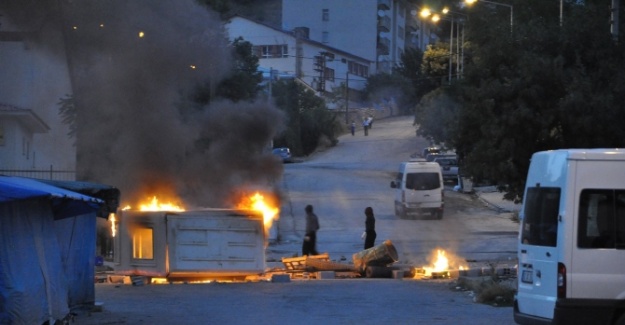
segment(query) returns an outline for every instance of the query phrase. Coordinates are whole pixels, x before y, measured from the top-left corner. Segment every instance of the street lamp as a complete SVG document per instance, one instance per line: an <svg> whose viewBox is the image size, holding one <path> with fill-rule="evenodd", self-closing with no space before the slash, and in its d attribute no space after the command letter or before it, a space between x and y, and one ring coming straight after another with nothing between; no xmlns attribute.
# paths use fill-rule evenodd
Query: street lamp
<svg viewBox="0 0 625 325"><path fill-rule="evenodd" d="M471 5L475 3L476 2L482 2L495 5L504 6L510 8L510 29L512 34L513 28L513 7L512 5L495 2L491 1L483 0L464 0L464 1L467 5Z"/></svg>

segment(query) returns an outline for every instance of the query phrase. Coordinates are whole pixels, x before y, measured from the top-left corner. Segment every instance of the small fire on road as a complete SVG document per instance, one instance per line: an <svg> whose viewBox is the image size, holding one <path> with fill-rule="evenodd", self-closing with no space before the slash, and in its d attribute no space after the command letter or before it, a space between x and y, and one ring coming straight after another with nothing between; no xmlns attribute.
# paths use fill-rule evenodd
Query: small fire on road
<svg viewBox="0 0 625 325"><path fill-rule="evenodd" d="M421 278L425 277L436 278L446 278L450 277L450 270L463 270L468 269L468 265L460 263L462 259L442 249L435 249L431 254L429 260L432 261L430 265L419 268L415 268L414 278Z"/></svg>

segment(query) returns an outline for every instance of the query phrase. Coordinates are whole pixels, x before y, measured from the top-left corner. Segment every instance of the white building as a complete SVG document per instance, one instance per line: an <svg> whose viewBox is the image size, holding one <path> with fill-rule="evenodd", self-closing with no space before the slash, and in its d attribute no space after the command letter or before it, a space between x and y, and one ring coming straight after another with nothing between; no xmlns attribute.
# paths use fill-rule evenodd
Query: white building
<svg viewBox="0 0 625 325"><path fill-rule="evenodd" d="M226 23L226 29L231 41L239 37L252 44L254 53L259 59L260 70L273 71L272 76L288 74L318 93L328 92L345 84L352 90L362 90L370 71L371 61L361 57L308 38L308 33L306 29L299 29L286 31L239 16L234 16Z"/></svg>
<svg viewBox="0 0 625 325"><path fill-rule="evenodd" d="M61 30L48 21L33 22L33 30L18 30L14 28L6 15L0 15L0 92L0 139L0 173L15 175L9 171L48 171L44 174L18 173L23 176L50 178L50 171L64 171L63 176L57 179L70 180L75 179L76 159L76 150L73 139L68 138L69 126L62 123L62 118L59 114L59 100L72 93L69 72ZM67 171L72 171L69 177Z"/></svg>
<svg viewBox="0 0 625 325"><path fill-rule="evenodd" d="M282 28L286 30L293 30L297 28L307 28L311 39L327 45L362 57L373 62L370 73L385 72L390 72L393 67L400 63L401 55L405 49L410 47L425 50L426 46L431 43L431 24L418 19L418 8L403 0L282 0Z"/></svg>
<svg viewBox="0 0 625 325"><path fill-rule="evenodd" d="M32 110L15 107L0 103L0 166L4 169L14 170L17 169L29 169L34 168L36 159L35 154L36 152L33 147L33 140L34 134L44 134L48 132L49 128Z"/></svg>

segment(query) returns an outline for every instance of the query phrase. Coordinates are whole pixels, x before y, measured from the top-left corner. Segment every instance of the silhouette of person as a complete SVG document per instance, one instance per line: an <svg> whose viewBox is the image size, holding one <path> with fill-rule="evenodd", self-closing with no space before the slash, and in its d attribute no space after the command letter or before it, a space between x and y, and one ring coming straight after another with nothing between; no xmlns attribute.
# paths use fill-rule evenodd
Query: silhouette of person
<svg viewBox="0 0 625 325"><path fill-rule="evenodd" d="M375 229L375 219L372 207L367 207L364 212L366 217L365 224L365 238L364 249L373 248L375 240L377 236Z"/></svg>
<svg viewBox="0 0 625 325"><path fill-rule="evenodd" d="M319 223L318 218L313 211L313 206L308 204L305 208L306 216L306 224L305 235L302 247L302 255L318 255L316 248L316 233L319 228Z"/></svg>

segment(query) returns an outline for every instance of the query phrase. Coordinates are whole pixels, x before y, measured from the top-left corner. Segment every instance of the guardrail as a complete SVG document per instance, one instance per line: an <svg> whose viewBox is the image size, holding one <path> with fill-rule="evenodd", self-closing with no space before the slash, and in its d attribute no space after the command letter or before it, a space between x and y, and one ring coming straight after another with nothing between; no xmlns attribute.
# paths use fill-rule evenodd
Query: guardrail
<svg viewBox="0 0 625 325"><path fill-rule="evenodd" d="M50 169L44 170L46 169L0 169L0 175L9 176L27 177L32 178L50 180L72 181L76 181L76 171L64 170L56 170L50 165Z"/></svg>

